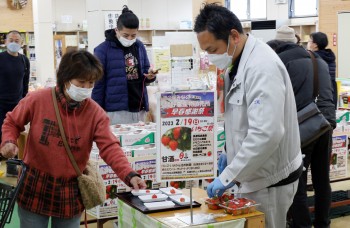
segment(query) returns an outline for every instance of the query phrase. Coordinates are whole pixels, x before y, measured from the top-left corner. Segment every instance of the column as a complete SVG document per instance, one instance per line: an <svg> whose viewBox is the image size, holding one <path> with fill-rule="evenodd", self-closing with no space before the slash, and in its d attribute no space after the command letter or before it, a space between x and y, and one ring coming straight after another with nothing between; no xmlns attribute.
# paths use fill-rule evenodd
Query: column
<svg viewBox="0 0 350 228"><path fill-rule="evenodd" d="M44 0L33 0L33 20L34 24L35 44L36 66L37 81L44 85L46 81L49 77L55 79L54 58L53 38L52 23L52 1Z"/></svg>

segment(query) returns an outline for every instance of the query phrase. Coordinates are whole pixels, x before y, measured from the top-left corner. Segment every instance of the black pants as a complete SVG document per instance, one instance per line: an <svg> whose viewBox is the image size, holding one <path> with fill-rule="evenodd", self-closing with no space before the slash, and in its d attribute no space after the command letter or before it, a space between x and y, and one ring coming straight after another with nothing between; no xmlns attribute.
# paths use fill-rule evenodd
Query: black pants
<svg viewBox="0 0 350 228"><path fill-rule="evenodd" d="M290 209L290 214L293 221L291 227L300 228L311 228L312 224L307 201L307 171L309 166L311 165L312 180L315 196L315 218L313 222L314 227L317 228L330 227L330 221L329 216L331 200L331 189L329 175L330 157L332 146L332 129L324 134L317 140L307 147L302 150L302 153L305 154L304 162L304 166L307 170L303 172L302 176L299 179L299 183L297 192L294 198L293 203Z"/></svg>
<svg viewBox="0 0 350 228"><path fill-rule="evenodd" d="M2 125L6 116L6 113L13 110L16 105L18 104L14 103L16 104L9 103L11 104L7 103L1 103L0 101L0 128L1 126L0 131L0 144L2 141Z"/></svg>

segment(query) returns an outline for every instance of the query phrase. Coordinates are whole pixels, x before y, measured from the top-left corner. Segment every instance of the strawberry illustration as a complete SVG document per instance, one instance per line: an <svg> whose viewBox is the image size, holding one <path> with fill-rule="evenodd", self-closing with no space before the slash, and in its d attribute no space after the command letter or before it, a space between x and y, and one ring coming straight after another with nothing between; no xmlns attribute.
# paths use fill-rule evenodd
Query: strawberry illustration
<svg viewBox="0 0 350 228"><path fill-rule="evenodd" d="M173 129L173 135L175 140L177 140L180 136L181 127L177 127Z"/></svg>
<svg viewBox="0 0 350 228"><path fill-rule="evenodd" d="M169 136L163 135L162 139L161 140L162 144L165 146L167 146L169 144L170 140L171 140Z"/></svg>
<svg viewBox="0 0 350 228"><path fill-rule="evenodd" d="M176 150L178 146L178 142L174 140L172 140L169 142L169 146L172 151L175 151Z"/></svg>
<svg viewBox="0 0 350 228"><path fill-rule="evenodd" d="M210 151L206 154L210 157L212 154L212 152Z"/></svg>

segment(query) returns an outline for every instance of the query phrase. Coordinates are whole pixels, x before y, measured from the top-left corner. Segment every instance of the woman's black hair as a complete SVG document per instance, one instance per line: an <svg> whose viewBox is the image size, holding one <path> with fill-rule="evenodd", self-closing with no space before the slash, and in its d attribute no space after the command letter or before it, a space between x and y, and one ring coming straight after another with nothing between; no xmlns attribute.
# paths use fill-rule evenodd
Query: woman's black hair
<svg viewBox="0 0 350 228"><path fill-rule="evenodd" d="M326 34L321 32L315 32L310 34L310 38L311 38L313 43L317 44L319 50L321 50L325 49L328 45L328 39Z"/></svg>
<svg viewBox="0 0 350 228"><path fill-rule="evenodd" d="M117 28L118 30L122 30L123 28L134 29L138 29L139 27L139 20L137 16L125 5L123 7L122 13L119 17L117 23Z"/></svg>
<svg viewBox="0 0 350 228"><path fill-rule="evenodd" d="M206 30L214 35L216 39L224 40L227 44L229 35L232 29L236 29L238 33L243 34L243 29L240 21L235 14L226 8L215 3L205 4L200 11L199 15L196 18L194 28L194 30L197 34Z"/></svg>
<svg viewBox="0 0 350 228"><path fill-rule="evenodd" d="M60 91L63 92L65 87L65 84L73 79L81 79L87 81L96 81L102 78L103 74L103 67L99 60L92 54L87 51L83 50L75 50L65 53L61 60L57 73L57 85Z"/></svg>

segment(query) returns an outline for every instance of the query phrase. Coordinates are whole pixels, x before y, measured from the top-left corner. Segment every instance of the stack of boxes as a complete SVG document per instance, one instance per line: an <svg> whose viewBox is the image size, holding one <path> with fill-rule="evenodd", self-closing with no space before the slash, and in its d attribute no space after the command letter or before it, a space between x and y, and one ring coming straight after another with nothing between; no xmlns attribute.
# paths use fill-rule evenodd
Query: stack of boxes
<svg viewBox="0 0 350 228"><path fill-rule="evenodd" d="M118 125L114 125L110 127L111 130L120 141L120 143L124 152L127 157L131 167L137 172L138 172L145 181L149 189L154 188L165 187L156 182L156 157L155 134L156 124L152 123L147 124L141 123L136 124ZM106 187L106 200L103 205L95 207L95 208L88 210L88 213L99 219L102 218L115 217L117 214L117 202L115 194L132 190L120 180L111 168L100 158L98 147L94 143L90 156L90 160L99 172L104 180Z"/></svg>

